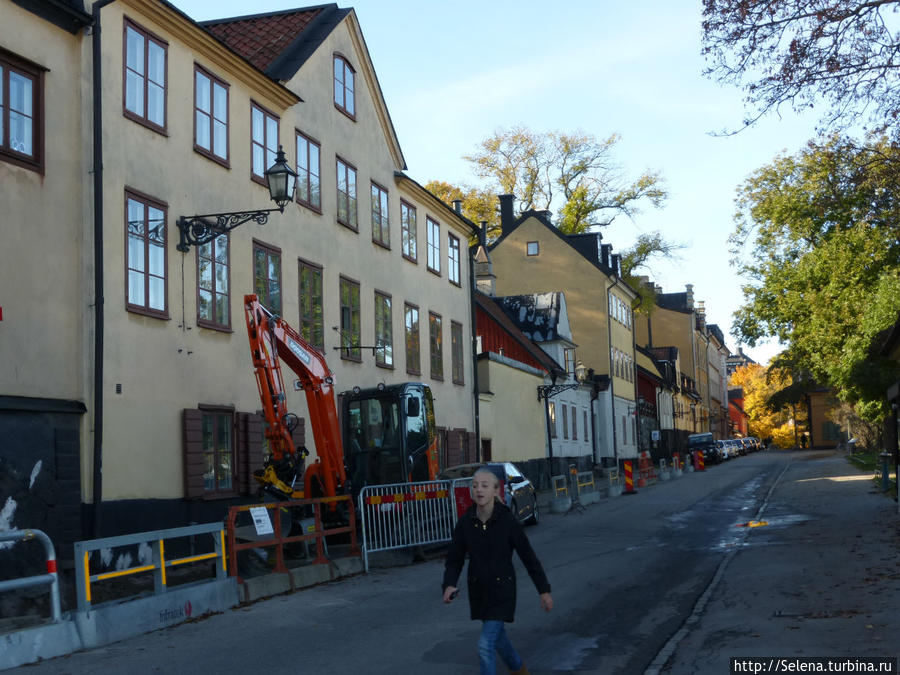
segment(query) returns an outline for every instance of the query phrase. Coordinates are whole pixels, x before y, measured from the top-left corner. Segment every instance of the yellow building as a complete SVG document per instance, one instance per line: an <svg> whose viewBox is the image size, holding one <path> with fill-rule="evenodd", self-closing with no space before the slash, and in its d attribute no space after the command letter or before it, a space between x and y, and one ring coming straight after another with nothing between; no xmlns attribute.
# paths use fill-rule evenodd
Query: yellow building
<svg viewBox="0 0 900 675"><path fill-rule="evenodd" d="M599 393L594 412L598 440L595 461L609 464L625 458L637 457L636 394L636 373L634 347L634 314L632 307L638 295L618 275L618 256L612 254L610 245L603 245L599 234L566 236L551 224L546 212L527 212L514 219L512 195L502 195L501 200L502 236L489 247L498 296L564 291L573 341L578 347L572 361L580 360L597 375L609 375L610 387Z"/></svg>
<svg viewBox="0 0 900 675"><path fill-rule="evenodd" d="M0 288L17 290L3 299L0 375L0 433L30 450L16 459L18 472L40 473L88 503L105 505L91 519L107 534L220 518L228 501L256 491L249 476L261 458L259 407L243 316L243 294L255 292L325 355L340 390L420 379L433 388L445 444L472 442L475 405L467 244L472 225L410 178L355 12L329 5L198 24L171 4L157 0L127 0L94 4L94 26L87 34L88 13L70 30L8 0L1 0L0 66L5 77L24 75L32 81L36 157L0 151L0 192L5 208ZM264 177L280 148L299 175L296 200L263 224L251 221L209 243L180 250L179 217L272 208ZM290 391L287 408L306 418L304 394ZM187 457L188 437L202 446L202 462ZM46 431L41 415L55 415L62 421ZM304 441L314 454L315 441L308 432ZM65 538L81 535L73 523ZM184 420L198 420L198 435ZM37 526L16 516L14 525Z"/></svg>

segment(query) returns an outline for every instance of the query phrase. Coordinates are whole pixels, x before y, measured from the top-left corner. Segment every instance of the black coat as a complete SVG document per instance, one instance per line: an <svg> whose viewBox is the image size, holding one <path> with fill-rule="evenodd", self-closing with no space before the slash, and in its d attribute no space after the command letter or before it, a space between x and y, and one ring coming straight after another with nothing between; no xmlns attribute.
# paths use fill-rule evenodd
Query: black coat
<svg viewBox="0 0 900 675"><path fill-rule="evenodd" d="M486 524L477 519L475 504L460 518L456 525L446 559L442 588L456 587L467 553L469 557L467 577L471 619L476 620L498 620L509 622L514 620L516 601L516 583L512 557L513 549L517 552L539 593L549 593L551 588L543 569L528 540L521 525L506 506L497 502L494 506L493 512Z"/></svg>

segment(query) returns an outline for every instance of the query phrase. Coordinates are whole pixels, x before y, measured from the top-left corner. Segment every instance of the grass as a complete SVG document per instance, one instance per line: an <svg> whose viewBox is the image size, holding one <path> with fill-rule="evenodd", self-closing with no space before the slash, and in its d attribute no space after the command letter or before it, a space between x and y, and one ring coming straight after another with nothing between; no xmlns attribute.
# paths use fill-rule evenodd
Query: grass
<svg viewBox="0 0 900 675"><path fill-rule="evenodd" d="M869 471L873 472L873 482L878 490L880 491L882 487L882 478L881 474L882 460L879 452L871 451L860 451L847 456L847 461L864 471ZM887 494L897 494L897 476L893 469L893 465L889 462L889 488Z"/></svg>

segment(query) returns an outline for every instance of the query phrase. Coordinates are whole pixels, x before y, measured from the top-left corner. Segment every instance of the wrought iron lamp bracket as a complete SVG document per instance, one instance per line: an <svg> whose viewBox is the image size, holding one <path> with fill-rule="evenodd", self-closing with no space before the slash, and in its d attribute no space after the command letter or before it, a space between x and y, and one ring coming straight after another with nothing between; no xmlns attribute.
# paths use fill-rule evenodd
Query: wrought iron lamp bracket
<svg viewBox="0 0 900 675"><path fill-rule="evenodd" d="M176 222L180 232L180 240L176 249L187 254L191 245L200 246L212 241L217 237L230 231L247 222L252 221L262 225L267 223L269 214L275 211L284 212L284 207L260 210L198 215L188 217L182 216Z"/></svg>

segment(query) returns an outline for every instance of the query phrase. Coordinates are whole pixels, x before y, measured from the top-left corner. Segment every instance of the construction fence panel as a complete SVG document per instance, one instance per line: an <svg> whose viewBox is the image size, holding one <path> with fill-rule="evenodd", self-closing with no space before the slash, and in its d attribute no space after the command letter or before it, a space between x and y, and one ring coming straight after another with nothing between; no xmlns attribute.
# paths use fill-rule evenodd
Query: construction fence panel
<svg viewBox="0 0 900 675"><path fill-rule="evenodd" d="M363 488L358 497L358 509L361 519L362 540L365 569L368 573L370 553L448 542L451 538L456 518L450 480L436 480L411 483L401 483L367 486Z"/></svg>

